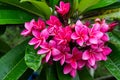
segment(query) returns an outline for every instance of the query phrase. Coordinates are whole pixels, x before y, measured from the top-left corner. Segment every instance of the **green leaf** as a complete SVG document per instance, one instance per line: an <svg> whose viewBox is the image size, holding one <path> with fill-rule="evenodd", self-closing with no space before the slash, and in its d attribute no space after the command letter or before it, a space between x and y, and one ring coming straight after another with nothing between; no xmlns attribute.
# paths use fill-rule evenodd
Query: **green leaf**
<svg viewBox="0 0 120 80"><path fill-rule="evenodd" d="M11 50L7 53L5 53L7 54L3 56L0 60L0 65L1 63L0 70L0 80L18 80L19 77L26 71L27 67L24 61L24 54L25 48L27 44L28 41L26 41L22 43Z"/></svg>
<svg viewBox="0 0 120 80"><path fill-rule="evenodd" d="M119 59L120 53L120 37L119 35L118 37L119 33L120 32L114 31L110 33L109 32L110 40L109 46L112 48L112 52L109 57L107 61L103 62L105 66L117 80L120 80L120 57Z"/></svg>
<svg viewBox="0 0 120 80"><path fill-rule="evenodd" d="M56 63L56 66L58 78L60 80L72 80L72 77L71 76L67 74L63 74L63 70L62 66L58 63Z"/></svg>
<svg viewBox="0 0 120 80"><path fill-rule="evenodd" d="M21 2L27 2L25 1L32 3L44 16L45 17L47 18L45 19L49 19L49 18L51 14L51 11L49 6L44 2L31 0L21 0Z"/></svg>
<svg viewBox="0 0 120 80"><path fill-rule="evenodd" d="M120 8L115 8L117 9L113 9L103 10L94 10L96 11L88 12L88 13L84 15L84 19L94 19L99 17L100 18L108 18L117 19L115 18L120 19Z"/></svg>
<svg viewBox="0 0 120 80"><path fill-rule="evenodd" d="M36 6L29 4L31 3L20 3L19 0L0 0L0 2L1 2L12 5L21 9L29 12L36 15L41 17L44 18L45 17L40 10L35 7Z"/></svg>
<svg viewBox="0 0 120 80"><path fill-rule="evenodd" d="M1 39L0 40L0 52L4 53L8 52L11 48L10 47L6 42Z"/></svg>
<svg viewBox="0 0 120 80"><path fill-rule="evenodd" d="M33 46L28 45L25 52L25 61L28 67L34 70L34 71L38 70L41 65L42 56L37 54L37 52L34 48Z"/></svg>
<svg viewBox="0 0 120 80"><path fill-rule="evenodd" d="M80 14L88 8L94 5L100 1L98 0L81 0L78 6L78 10L79 14Z"/></svg>
<svg viewBox="0 0 120 80"><path fill-rule="evenodd" d="M98 3L88 8L87 10L91 10L104 7L112 4L116 2L118 2L118 0L100 0Z"/></svg>
<svg viewBox="0 0 120 80"><path fill-rule="evenodd" d="M78 73L80 80L94 80L87 69L85 68L81 69L83 70L78 71Z"/></svg>
<svg viewBox="0 0 120 80"><path fill-rule="evenodd" d="M34 18L36 18L36 16L22 10L21 10L18 8L8 5L0 5L0 25L7 24L23 24L25 22L29 21Z"/></svg>

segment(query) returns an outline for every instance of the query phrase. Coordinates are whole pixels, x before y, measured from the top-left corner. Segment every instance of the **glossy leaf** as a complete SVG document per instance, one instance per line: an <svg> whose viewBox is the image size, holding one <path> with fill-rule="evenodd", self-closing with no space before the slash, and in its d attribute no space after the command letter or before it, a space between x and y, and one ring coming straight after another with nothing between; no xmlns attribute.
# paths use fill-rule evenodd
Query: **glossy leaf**
<svg viewBox="0 0 120 80"><path fill-rule="evenodd" d="M107 61L104 62L104 64L106 67L111 73L115 78L119 80L120 78L120 64L119 66L120 62L120 57L119 59L120 53L120 36L118 36L119 33L115 31L114 31L108 35L110 35L110 42L109 46L112 48L112 52L109 57ZM116 36L116 34L117 34L117 35Z"/></svg>
<svg viewBox="0 0 120 80"><path fill-rule="evenodd" d="M72 80L72 77L71 76L67 74L63 74L63 70L62 66L58 63L56 63L57 74L59 79L60 80Z"/></svg>
<svg viewBox="0 0 120 80"><path fill-rule="evenodd" d="M37 54L37 52L34 48L33 46L28 45L25 52L25 61L27 66L35 71L39 69L37 68L39 68L41 64L42 56Z"/></svg>
<svg viewBox="0 0 120 80"><path fill-rule="evenodd" d="M88 8L94 5L100 1L98 0L81 0L78 6L78 10L79 14L80 14Z"/></svg>
<svg viewBox="0 0 120 80"><path fill-rule="evenodd" d="M1 39L0 40L0 52L4 53L8 52L11 48L10 47L6 42Z"/></svg>
<svg viewBox="0 0 120 80"><path fill-rule="evenodd" d="M87 69L85 68L81 69L83 70L78 71L79 76L80 80L94 80Z"/></svg>
<svg viewBox="0 0 120 80"><path fill-rule="evenodd" d="M44 18L45 16L47 20L51 14L51 11L49 6L44 2L31 0L21 0L21 2L27 2L25 1L32 3L44 16Z"/></svg>
<svg viewBox="0 0 120 80"><path fill-rule="evenodd" d="M0 73L0 80L16 80L26 71L27 67L24 61L24 54L25 48L27 44L27 41L26 41L22 43L11 50L7 53L5 53L7 54L3 56L0 60L0 65L1 63L0 70L1 68Z"/></svg>
<svg viewBox="0 0 120 80"><path fill-rule="evenodd" d="M96 4L94 5L87 9L87 10L91 10L104 7L112 4L116 2L118 2L118 0L101 0Z"/></svg>
<svg viewBox="0 0 120 80"><path fill-rule="evenodd" d="M0 2L1 2L12 5L21 9L29 12L36 15L41 17L44 18L45 17L40 10L35 7L36 6L29 4L31 3L20 3L20 1L18 0L0 0Z"/></svg>
<svg viewBox="0 0 120 80"><path fill-rule="evenodd" d="M34 18L35 18L37 17L29 13L19 9L19 8L14 7L9 5L0 5L0 25L7 24L23 24L25 22L29 21Z"/></svg>
<svg viewBox="0 0 120 80"><path fill-rule="evenodd" d="M100 18L108 18L117 19L115 18L120 19L120 8L115 8L117 9L113 9L103 10L97 10L90 12L88 12L88 13L84 15L84 19L95 19L99 17Z"/></svg>

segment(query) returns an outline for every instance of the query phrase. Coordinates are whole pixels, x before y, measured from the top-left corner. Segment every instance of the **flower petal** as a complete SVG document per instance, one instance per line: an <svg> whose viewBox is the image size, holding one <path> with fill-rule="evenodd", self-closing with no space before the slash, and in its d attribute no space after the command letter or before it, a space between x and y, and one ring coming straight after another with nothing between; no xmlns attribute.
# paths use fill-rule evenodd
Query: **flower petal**
<svg viewBox="0 0 120 80"><path fill-rule="evenodd" d="M30 45L34 45L34 44L38 43L38 39L36 38L32 38L29 42L28 44Z"/></svg>
<svg viewBox="0 0 120 80"><path fill-rule="evenodd" d="M74 78L76 75L76 69L72 69L72 72L71 70L70 75Z"/></svg>
<svg viewBox="0 0 120 80"><path fill-rule="evenodd" d="M89 52L86 50L87 51L83 52L82 58L83 60L87 60L91 57Z"/></svg>
<svg viewBox="0 0 120 80"><path fill-rule="evenodd" d="M51 56L51 52L49 52L46 56L46 62L48 62Z"/></svg>
<svg viewBox="0 0 120 80"><path fill-rule="evenodd" d="M69 64L67 64L65 65L63 70L64 74L66 74L71 73L69 72L73 69L72 68Z"/></svg>
<svg viewBox="0 0 120 80"><path fill-rule="evenodd" d="M75 33L74 32L71 36L72 39L79 39L79 36Z"/></svg>
<svg viewBox="0 0 120 80"><path fill-rule="evenodd" d="M94 66L95 64L95 58L93 57L91 57L88 61L91 66Z"/></svg>
<svg viewBox="0 0 120 80"><path fill-rule="evenodd" d="M38 50L37 54L38 53L39 54L47 54L45 53L49 52L49 50L42 49Z"/></svg>
<svg viewBox="0 0 120 80"><path fill-rule="evenodd" d="M54 48L52 50L52 55L55 56L61 53L60 52L58 49Z"/></svg>

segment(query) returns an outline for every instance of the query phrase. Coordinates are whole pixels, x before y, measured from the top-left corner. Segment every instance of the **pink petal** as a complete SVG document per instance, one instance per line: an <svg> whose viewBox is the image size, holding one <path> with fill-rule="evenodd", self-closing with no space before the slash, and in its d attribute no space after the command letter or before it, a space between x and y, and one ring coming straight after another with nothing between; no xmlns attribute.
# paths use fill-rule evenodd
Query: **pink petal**
<svg viewBox="0 0 120 80"><path fill-rule="evenodd" d="M31 32L25 29L21 32L21 35L26 36L28 36L30 33Z"/></svg>
<svg viewBox="0 0 120 80"><path fill-rule="evenodd" d="M80 27L82 26L75 26L75 31L77 35L80 35L80 32L82 28Z"/></svg>
<svg viewBox="0 0 120 80"><path fill-rule="evenodd" d="M82 58L83 60L87 60L91 57L90 53L86 50L87 51L83 52Z"/></svg>
<svg viewBox="0 0 120 80"><path fill-rule="evenodd" d="M54 40L50 40L49 43L49 45L54 47L55 49L56 45L56 42Z"/></svg>
<svg viewBox="0 0 120 80"><path fill-rule="evenodd" d="M67 74L71 72L72 68L69 64L67 64L65 65L63 70L64 74Z"/></svg>
<svg viewBox="0 0 120 80"><path fill-rule="evenodd" d="M89 41L91 44L97 44L98 43L98 39L94 38L90 38Z"/></svg>
<svg viewBox="0 0 120 80"><path fill-rule="evenodd" d="M55 56L61 53L60 52L58 49L54 48L52 50L52 55Z"/></svg>
<svg viewBox="0 0 120 80"><path fill-rule="evenodd" d="M53 57L53 60L56 61L58 61L64 56L60 54L61 55L57 55Z"/></svg>
<svg viewBox="0 0 120 80"><path fill-rule="evenodd" d="M35 43L34 49L36 49L40 46L40 42L36 44Z"/></svg>
<svg viewBox="0 0 120 80"><path fill-rule="evenodd" d="M85 66L85 61L79 60L78 63L78 68L80 69Z"/></svg>
<svg viewBox="0 0 120 80"><path fill-rule="evenodd" d="M105 55L109 55L112 51L112 49L108 47L104 47L106 48L103 48L103 54Z"/></svg>
<svg viewBox="0 0 120 80"><path fill-rule="evenodd" d="M106 34L105 33L102 37L102 40L105 41L109 41L109 36Z"/></svg>
<svg viewBox="0 0 120 80"><path fill-rule="evenodd" d="M82 22L79 20L77 20L76 25L77 26L83 26Z"/></svg>
<svg viewBox="0 0 120 80"><path fill-rule="evenodd" d="M46 42L41 45L39 46L44 49L49 49L49 44Z"/></svg>
<svg viewBox="0 0 120 80"><path fill-rule="evenodd" d="M38 50L37 54L38 53L39 54L47 54L45 53L49 52L49 50L42 49Z"/></svg>
<svg viewBox="0 0 120 80"><path fill-rule="evenodd" d="M48 62L51 56L51 52L49 52L46 56L46 62Z"/></svg>
<svg viewBox="0 0 120 80"><path fill-rule="evenodd" d="M91 66L94 66L95 64L95 58L93 57L91 57L88 61Z"/></svg>
<svg viewBox="0 0 120 80"><path fill-rule="evenodd" d="M38 39L34 38L32 38L29 42L28 44L30 45L34 45L34 44L38 43Z"/></svg>
<svg viewBox="0 0 120 80"><path fill-rule="evenodd" d="M103 35L103 33L99 31L96 33L96 36L99 40Z"/></svg>
<svg viewBox="0 0 120 80"><path fill-rule="evenodd" d="M74 78L76 75L76 69L72 69L72 72L71 70L70 75Z"/></svg>
<svg viewBox="0 0 120 80"><path fill-rule="evenodd" d="M49 34L47 29L45 29L41 31L40 35L46 39L49 37Z"/></svg>
<svg viewBox="0 0 120 80"><path fill-rule="evenodd" d="M83 46L84 41L82 40L84 39L77 39L77 43L81 46Z"/></svg>
<svg viewBox="0 0 120 80"><path fill-rule="evenodd" d="M36 30L33 30L32 32L33 36L39 39L40 37L40 32Z"/></svg>
<svg viewBox="0 0 120 80"><path fill-rule="evenodd" d="M69 64L71 64L72 68L77 69L77 62L73 61Z"/></svg>
<svg viewBox="0 0 120 80"><path fill-rule="evenodd" d="M60 61L61 65L63 65L65 61L65 57L64 55Z"/></svg>
<svg viewBox="0 0 120 80"><path fill-rule="evenodd" d="M79 36L75 33L74 32L71 36L72 39L79 39Z"/></svg>

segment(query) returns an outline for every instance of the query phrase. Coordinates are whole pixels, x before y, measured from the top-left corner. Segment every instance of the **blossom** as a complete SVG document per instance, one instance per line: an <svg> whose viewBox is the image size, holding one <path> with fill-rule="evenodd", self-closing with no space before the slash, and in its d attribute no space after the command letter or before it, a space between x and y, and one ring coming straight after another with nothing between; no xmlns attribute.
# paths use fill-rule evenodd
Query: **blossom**
<svg viewBox="0 0 120 80"><path fill-rule="evenodd" d="M103 32L100 31L100 27L97 25L93 25L93 27L91 29L90 27L88 31L89 33L89 43L92 44L97 44L102 37L103 36Z"/></svg>
<svg viewBox="0 0 120 80"><path fill-rule="evenodd" d="M74 77L76 76L76 69L72 68L70 64L66 64L64 67L63 72L65 74L69 74L69 72L71 76Z"/></svg>
<svg viewBox="0 0 120 80"><path fill-rule="evenodd" d="M84 45L82 44L88 40L88 28L84 25L82 24L80 20L78 20L75 27L75 31L76 32L72 33L71 37L74 41L75 39L77 43L81 46Z"/></svg>
<svg viewBox="0 0 120 80"><path fill-rule="evenodd" d="M50 20L48 20L45 22L49 25L48 30L48 32L52 35L54 35L58 33L59 31L59 29L62 25L58 18L55 16L50 16Z"/></svg>
<svg viewBox="0 0 120 80"><path fill-rule="evenodd" d="M59 41L58 42L58 44L67 44L69 41L70 43L71 37L72 32L70 27L68 26L64 27L66 28L61 28L61 29L57 35L55 35L55 40Z"/></svg>
<svg viewBox="0 0 120 80"><path fill-rule="evenodd" d="M107 31L112 31L114 29L117 24L118 26L118 23L117 22L113 22L109 24L109 30Z"/></svg>
<svg viewBox="0 0 120 80"><path fill-rule="evenodd" d="M56 47L56 42L54 40L50 40L49 43L45 43L39 46L42 48L39 50L38 49L38 54L45 54L45 58L46 62L48 62L52 54L54 56L59 54L60 52Z"/></svg>
<svg viewBox="0 0 120 80"><path fill-rule="evenodd" d="M34 49L35 47L35 49L39 47L42 43L46 42L46 40L49 36L49 34L47 30L48 29L45 29L40 32L36 30L33 30L32 33L34 37L29 41L29 45L35 45Z"/></svg>
<svg viewBox="0 0 120 80"><path fill-rule="evenodd" d="M59 61L60 59L60 64L63 65L64 64L67 57L70 53L70 49L69 46L63 45L59 45L58 47L57 45L57 49L61 52L57 54L58 55L53 56L53 60L55 61Z"/></svg>
<svg viewBox="0 0 120 80"><path fill-rule="evenodd" d="M65 3L62 1L60 1L60 7L56 6L55 6L57 10L58 14L59 13L63 16L69 12L70 7L70 3Z"/></svg>
<svg viewBox="0 0 120 80"><path fill-rule="evenodd" d="M33 23L36 21L33 19L29 22L25 22L25 26L24 24L25 28L21 33L21 35L26 36L27 36L31 35L33 26Z"/></svg>
<svg viewBox="0 0 120 80"><path fill-rule="evenodd" d="M42 30L45 28L45 24L43 20L42 19L38 19L38 21L37 22L33 22L34 29L41 31Z"/></svg>

